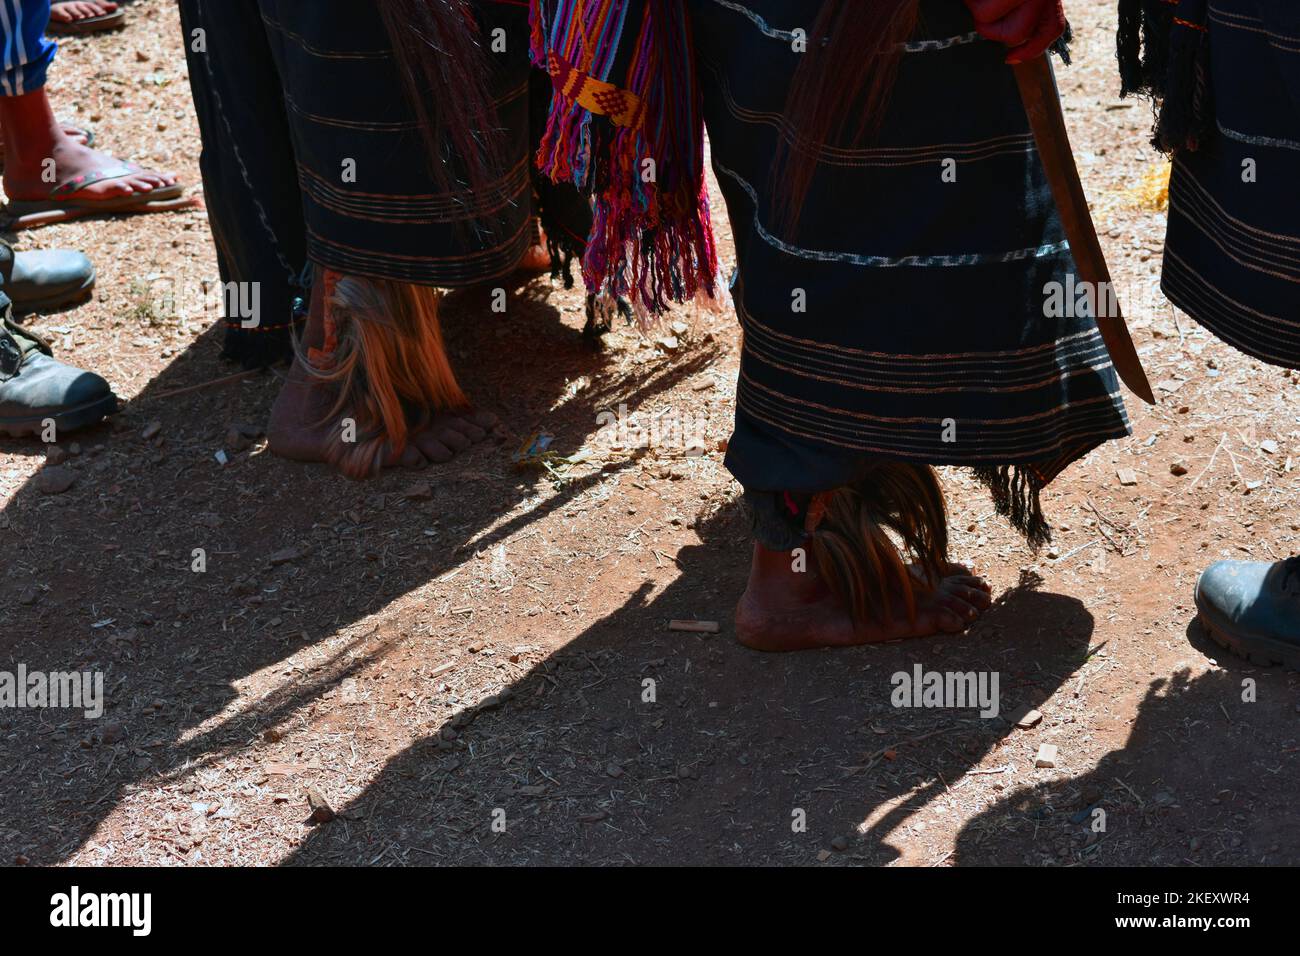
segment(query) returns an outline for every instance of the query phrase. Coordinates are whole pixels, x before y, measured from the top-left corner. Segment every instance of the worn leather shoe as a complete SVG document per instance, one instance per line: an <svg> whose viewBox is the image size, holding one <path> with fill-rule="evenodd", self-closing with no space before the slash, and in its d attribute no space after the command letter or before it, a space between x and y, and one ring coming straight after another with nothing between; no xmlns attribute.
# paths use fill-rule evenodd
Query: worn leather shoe
<svg viewBox="0 0 1300 956"><path fill-rule="evenodd" d="M90 297L96 278L94 266L84 254L69 250L38 250L17 252L6 242L0 239L0 287L12 303L15 314L22 315L39 311L51 311L78 303Z"/></svg>
<svg viewBox="0 0 1300 956"><path fill-rule="evenodd" d="M43 434L47 420L53 420L56 436L95 424L117 409L117 399L107 382L101 377L55 360L47 343L37 335L13 322L9 304L0 293L0 308L4 309L0 322L0 432L15 437Z"/></svg>
<svg viewBox="0 0 1300 956"><path fill-rule="evenodd" d="M1291 669L1300 669L1300 556L1276 563L1236 561L1219 561L1202 573L1196 587L1195 599L1202 625L1216 642L1259 665L1283 664Z"/></svg>

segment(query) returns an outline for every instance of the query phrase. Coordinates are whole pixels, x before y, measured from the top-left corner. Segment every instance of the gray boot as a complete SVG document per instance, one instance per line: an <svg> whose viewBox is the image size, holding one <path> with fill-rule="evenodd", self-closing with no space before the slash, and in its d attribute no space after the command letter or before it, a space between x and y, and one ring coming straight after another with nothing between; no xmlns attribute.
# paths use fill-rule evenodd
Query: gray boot
<svg viewBox="0 0 1300 956"><path fill-rule="evenodd" d="M1259 665L1283 664L1292 669L1300 669L1300 556L1276 563L1237 561L1220 561L1208 568L1201 576L1196 586L1195 599L1202 625L1216 642Z"/></svg>
<svg viewBox="0 0 1300 956"><path fill-rule="evenodd" d="M0 238L0 280L17 316L39 311L50 311L76 304L90 297L97 275L92 263L83 253L69 250L39 250L16 252L8 242Z"/></svg>

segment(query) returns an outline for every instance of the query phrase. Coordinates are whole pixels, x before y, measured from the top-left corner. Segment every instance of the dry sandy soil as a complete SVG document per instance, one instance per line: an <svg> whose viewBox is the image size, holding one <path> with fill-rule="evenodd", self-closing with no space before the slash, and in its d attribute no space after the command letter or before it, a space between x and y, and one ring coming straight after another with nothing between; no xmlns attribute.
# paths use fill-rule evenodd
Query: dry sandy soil
<svg viewBox="0 0 1300 956"><path fill-rule="evenodd" d="M988 574L999 601L965 636L795 656L758 656L733 642L731 613L748 565L747 529L717 445L728 436L738 355L734 315L682 314L689 327L671 349L620 327L598 353L581 340L581 298L540 279L513 290L507 315L491 314L486 292L447 298L448 337L464 382L513 434L440 469L356 483L228 442L231 425L262 425L280 381L272 374L169 396L236 371L220 361L216 311L193 294L159 295L217 278L204 211L57 226L22 235L24 247L77 246L94 256L101 278L92 304L29 321L57 341L61 357L107 375L128 403L114 422L76 436L75 486L52 496L35 485L47 451L38 441L0 443L0 669L103 670L109 707L100 721L57 710L0 711L0 863L95 864L731 863L936 865L1277 864L1300 860L1300 825L1291 807L1300 752L1297 677L1232 658L1198 634L1190 597L1198 571L1218 557L1274 559L1300 551L1293 456L1300 452L1300 381L1231 351L1161 301L1157 289L1164 217L1138 200L1144 179L1161 168L1147 146L1148 107L1118 100L1111 43L1112 3L1073 1L1078 60L1061 77L1082 172L1160 404L1130 404L1135 434L1078 462L1045 496L1057 533L1053 549L1033 556L961 473L947 473L957 555ZM174 167L196 184L198 144L175 11L165 0L141 0L125 33L64 43L51 91L60 115L94 125L103 144L132 159ZM892 708L890 675L918 663L934 671L999 671L1003 712L1031 704L1044 718L1029 730L967 711ZM709 453L688 459L678 444L614 448L598 434L597 414L623 402L645 423L659 413L704 419ZM515 447L538 429L555 436L552 470L517 470ZM669 632L673 618L718 619L719 635ZM339 813L331 824L310 823L309 787ZM1034 769L1040 743L1059 746L1056 768ZM194 548L206 550L206 573L191 571Z"/></svg>

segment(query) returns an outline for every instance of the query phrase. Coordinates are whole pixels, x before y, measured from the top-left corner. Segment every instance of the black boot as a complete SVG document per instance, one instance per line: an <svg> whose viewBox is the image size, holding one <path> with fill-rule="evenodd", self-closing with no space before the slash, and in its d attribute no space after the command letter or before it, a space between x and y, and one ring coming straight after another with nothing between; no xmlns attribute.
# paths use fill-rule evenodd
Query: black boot
<svg viewBox="0 0 1300 956"><path fill-rule="evenodd" d="M0 291L0 433L16 437L45 434L48 421L53 420L55 441L65 433L95 424L117 410L117 399L107 382L98 375L78 369L55 360L49 346L42 338L13 322L11 304L6 296Z"/></svg>

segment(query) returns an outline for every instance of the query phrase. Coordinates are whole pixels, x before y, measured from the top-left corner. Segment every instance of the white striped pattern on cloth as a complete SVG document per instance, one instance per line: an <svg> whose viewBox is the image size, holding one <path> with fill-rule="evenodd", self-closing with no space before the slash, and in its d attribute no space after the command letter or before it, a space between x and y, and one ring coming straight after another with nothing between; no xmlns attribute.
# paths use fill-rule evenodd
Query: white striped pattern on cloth
<svg viewBox="0 0 1300 956"><path fill-rule="evenodd" d="M745 5L734 0L713 0L716 4L745 16L766 36L789 43L793 42L798 38L793 30L783 30L770 26L765 18ZM978 41L980 38L977 32L971 31L966 33L949 37L914 40L901 44L905 53L933 52Z"/></svg>
<svg viewBox="0 0 1300 956"><path fill-rule="evenodd" d="M1069 249L1069 242L1064 240L1036 247L1010 250L998 254L975 253L958 253L939 255L893 257L809 249L796 246L781 239L769 232L760 221L758 207L759 199L756 189L737 173L724 166L715 157L714 166L718 171L727 175L745 190L755 207L753 226L758 235L769 245L786 254L811 261L836 262L858 266L884 268L917 267L921 268L970 266L1021 261L1055 255Z"/></svg>
<svg viewBox="0 0 1300 956"><path fill-rule="evenodd" d="M0 88L6 96L17 96L26 94L25 81L22 69L28 62L25 38L23 34L24 26L24 10L22 0L0 0L0 27L4 33L4 51L3 74L0 78ZM49 0L43 0L48 20Z"/></svg>

